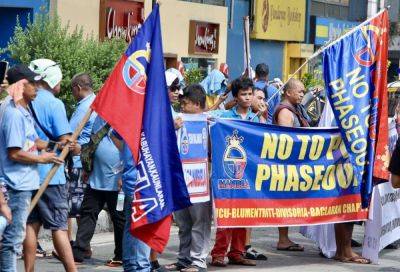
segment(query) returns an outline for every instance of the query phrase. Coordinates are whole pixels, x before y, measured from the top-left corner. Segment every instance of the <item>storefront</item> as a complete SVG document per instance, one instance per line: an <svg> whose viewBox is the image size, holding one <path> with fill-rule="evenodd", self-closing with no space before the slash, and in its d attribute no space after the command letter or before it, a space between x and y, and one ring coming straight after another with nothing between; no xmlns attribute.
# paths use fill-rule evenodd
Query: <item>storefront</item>
<svg viewBox="0 0 400 272"><path fill-rule="evenodd" d="M323 46L326 42L334 40L351 29L359 24L358 22L354 22L321 17L311 16L310 21L310 42L312 43L317 47Z"/></svg>
<svg viewBox="0 0 400 272"><path fill-rule="evenodd" d="M310 16L310 31L309 33L310 43L313 43L315 46L314 50L318 50L322 46L328 42L336 39L350 30L359 24L358 22L354 22L350 21L340 20L333 18L329 18L314 16ZM322 58L320 57L314 59L310 64L310 70L315 71L322 71Z"/></svg>
<svg viewBox="0 0 400 272"><path fill-rule="evenodd" d="M92 35L99 38L100 40L117 37L125 39L128 43L135 36L146 16L151 10L151 0L87 0L83 1L79 0L70 0L66 1L54 0L50 0L50 9L52 14L57 14L60 18L63 24L70 23L70 31L72 31L77 27L82 27L85 34L89 36Z"/></svg>
<svg viewBox="0 0 400 272"><path fill-rule="evenodd" d="M270 79L277 77L286 79L291 70L298 67L292 66L300 62L292 60L297 54L287 52L293 47L287 46L287 42L304 42L305 36L306 0L289 0L285 1L273 0L254 0L250 1L242 0L235 0L232 7L232 0L229 0L229 21L231 26L228 30L228 51L227 62L229 66L232 78L240 76L243 71L244 64L243 41L243 17L246 16L253 18L250 38L251 67L254 69L257 64L262 62L268 64L270 69ZM248 5L252 2L252 6Z"/></svg>
<svg viewBox="0 0 400 272"><path fill-rule="evenodd" d="M186 69L197 68L207 71L226 61L226 37L227 11L226 7L195 3L177 0L162 1L160 8L164 55L167 68L172 67L177 67L178 61L182 61ZM152 8L152 0L71 0L65 1L51 0L51 10L59 15L64 24L69 22L71 31L77 27L84 26L84 33L103 39L118 37L125 39L129 42L134 37Z"/></svg>
<svg viewBox="0 0 400 272"><path fill-rule="evenodd" d="M16 24L18 18L21 26L25 28L28 22L28 18L33 18L36 14L41 13L47 13L48 9L48 0L0 0L0 24L1 28L0 33L0 48L6 47L10 39L13 35ZM0 59L7 58L6 54L0 55Z"/></svg>
<svg viewBox="0 0 400 272"><path fill-rule="evenodd" d="M214 68L218 68L219 64L226 62L227 20L227 7L197 3L175 0L163 1L160 7L163 41L163 46L166 63L167 68L172 67L176 68L178 60L182 62L186 70L194 68L200 68L204 74Z"/></svg>
<svg viewBox="0 0 400 272"><path fill-rule="evenodd" d="M290 0L286 1L272 0L256 0L254 7L254 26L251 35L252 39L265 40L273 40L280 41L284 44L283 48L282 65L282 79L285 80L301 65L310 54L310 49L313 45L301 44L305 39L306 5L306 0ZM301 77L301 73L295 76Z"/></svg>

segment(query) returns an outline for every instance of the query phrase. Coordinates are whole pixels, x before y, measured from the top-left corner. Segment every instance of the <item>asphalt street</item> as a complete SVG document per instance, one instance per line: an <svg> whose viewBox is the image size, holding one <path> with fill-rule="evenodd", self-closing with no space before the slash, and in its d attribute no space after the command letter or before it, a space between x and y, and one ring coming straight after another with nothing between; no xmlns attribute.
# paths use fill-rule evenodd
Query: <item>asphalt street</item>
<svg viewBox="0 0 400 272"><path fill-rule="evenodd" d="M219 268L209 267L209 271L221 271L225 272L238 271L274 271L285 272L290 271L303 272L343 272L358 271L362 272L383 271L400 272L400 249L396 250L383 250L380 255L380 265L361 265L345 263L340 263L335 261L320 257L318 248L310 241L297 232L297 228L291 228L291 236L293 240L305 246L305 252L284 252L276 250L277 233L277 229L273 228L262 228L253 230L253 235L252 244L256 249L265 253L268 257L268 261L259 261L256 267L245 267L229 266L226 268ZM78 266L79 271L123 271L122 268L110 268L104 265L107 259L112 258L114 247L112 233L100 233L95 235L92 241L93 256L83 264ZM160 258L160 264L166 264L171 263L175 261L178 245L177 228L173 227L170 240L167 248ZM37 259L35 271L44 272L49 272L64 271L61 263L57 259L50 257ZM363 232L363 228L356 225L354 237L357 241L362 242ZM44 249L51 252L52 248L52 244L51 240L42 240L41 243ZM23 271L23 261L19 259L18 266L18 271ZM362 248L356 248L356 252L360 252ZM213 228L213 235L215 231Z"/></svg>

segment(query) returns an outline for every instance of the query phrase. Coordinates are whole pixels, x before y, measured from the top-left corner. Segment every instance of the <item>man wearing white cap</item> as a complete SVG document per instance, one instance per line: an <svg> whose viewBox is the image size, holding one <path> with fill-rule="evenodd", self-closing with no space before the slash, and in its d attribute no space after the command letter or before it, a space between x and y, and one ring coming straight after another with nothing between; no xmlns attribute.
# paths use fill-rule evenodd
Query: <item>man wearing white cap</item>
<svg viewBox="0 0 400 272"><path fill-rule="evenodd" d="M46 190L29 216L27 225L26 238L24 242L24 259L26 271L33 271L36 256L37 238L41 224L46 229L50 229L52 232L53 243L59 257L63 264L66 271L76 271L76 267L74 261L67 233L68 205L67 199L66 180L64 172L64 168L62 165L58 170L50 182ZM42 79L35 101L31 103L30 108L35 121L35 128L39 136L43 140L50 140L60 142L64 144L68 142L70 138L71 130L67 117L65 107L62 101L54 96L60 92L60 85L62 78L61 70L58 64L51 60L47 59L38 59L31 62L29 68L36 73L41 75ZM52 166L52 164L46 164L39 167L40 182L43 182ZM79 153L79 147L77 144L74 153Z"/></svg>
<svg viewBox="0 0 400 272"><path fill-rule="evenodd" d="M168 91L168 93L171 105L171 111L174 121L174 126L176 130L183 126L183 120L174 109L174 105L176 105L179 101L179 95L183 93L182 89L183 81L183 77L178 70L174 69L168 69L165 73L166 80ZM158 259L158 254L155 250L151 250L150 255L151 272L163 272L169 271L159 264Z"/></svg>

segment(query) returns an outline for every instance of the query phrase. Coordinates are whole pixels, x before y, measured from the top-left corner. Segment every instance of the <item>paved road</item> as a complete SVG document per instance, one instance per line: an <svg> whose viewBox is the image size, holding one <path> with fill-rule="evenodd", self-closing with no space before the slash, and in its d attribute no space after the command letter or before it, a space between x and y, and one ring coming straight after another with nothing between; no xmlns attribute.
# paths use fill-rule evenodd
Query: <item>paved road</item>
<svg viewBox="0 0 400 272"><path fill-rule="evenodd" d="M223 269L210 267L208 271L221 271L225 272L240 271L274 271L285 272L289 271L302 272L342 272L359 271L366 272L379 271L400 272L400 250L385 250L381 252L380 257L381 261L379 265L365 265L345 264L319 257L318 252L318 248L312 243L298 233L294 233L294 228L291 236L297 242L302 243L305 247L305 251L296 253L281 252L274 249L277 239L277 230L269 228L267 229L258 229L253 232L253 246L258 249L266 252L269 260L264 262L260 261L257 266L248 268L229 266ZM108 258L112 257L113 249L113 233L103 233L95 235L92 241L92 247L94 252L93 258L78 267L79 271L122 271L122 269L113 268L109 268L103 265ZM174 226L171 235L170 242L165 252L160 260L162 264L172 263L176 255L178 245L177 230ZM43 272L49 272L64 271L60 262L50 257L37 260L36 267L36 271ZM356 227L354 238L359 241L362 241L363 233L362 227ZM43 247L51 252L52 246L51 241L40 241ZM23 262L20 260L18 264L18 271L23 271Z"/></svg>

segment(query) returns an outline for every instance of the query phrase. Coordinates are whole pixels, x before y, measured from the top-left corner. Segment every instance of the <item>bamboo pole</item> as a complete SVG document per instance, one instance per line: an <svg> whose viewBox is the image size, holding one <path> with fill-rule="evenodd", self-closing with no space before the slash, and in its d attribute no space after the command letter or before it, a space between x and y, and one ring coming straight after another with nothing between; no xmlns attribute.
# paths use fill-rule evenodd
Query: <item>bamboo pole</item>
<svg viewBox="0 0 400 272"><path fill-rule="evenodd" d="M280 93L286 83L291 79L310 61L321 54L323 51L337 43L346 37L352 34L358 30L363 26L368 23L376 17L382 13L387 9L391 7L389 6L384 9L383 9L374 16L370 18L358 25L353 28L348 32L340 36L336 39L332 41L329 41L312 55L308 58L306 60L295 72L290 75L289 76L289 77L279 89L277 93L276 91L271 97L269 97L266 103L268 103L279 93Z"/></svg>
<svg viewBox="0 0 400 272"><path fill-rule="evenodd" d="M57 171L60 166L60 164L53 164L44 181L35 195L31 202L29 213L33 210L37 203L40 198L48 186L52 178L53 178ZM90 117L93 111L90 107L88 110L81 121L78 126L75 130L71 137L71 141L76 141L82 130L85 124L86 124ZM69 152L69 144L67 144L63 149L60 155L59 156L60 159L64 160L68 154Z"/></svg>
<svg viewBox="0 0 400 272"><path fill-rule="evenodd" d="M250 52L250 40L249 33L250 29L249 16L246 16L242 19L244 19L244 45L245 63L246 67L245 68L245 72L247 69L247 74L248 78L251 78L251 74L250 57L251 59Z"/></svg>

